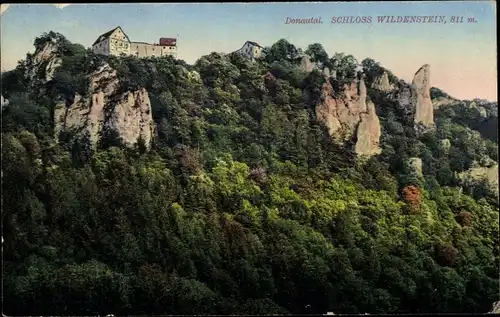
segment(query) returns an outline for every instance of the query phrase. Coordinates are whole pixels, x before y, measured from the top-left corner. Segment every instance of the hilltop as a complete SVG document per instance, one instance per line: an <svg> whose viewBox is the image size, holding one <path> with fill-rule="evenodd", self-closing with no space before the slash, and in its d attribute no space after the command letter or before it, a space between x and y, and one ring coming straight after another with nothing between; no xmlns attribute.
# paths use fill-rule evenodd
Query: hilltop
<svg viewBox="0 0 500 317"><path fill-rule="evenodd" d="M34 40L35 50L12 71L2 74L2 177L6 314L188 314L375 313L486 312L498 297L498 104L480 100L458 100L430 85L431 65L415 65L414 81L407 83L372 59L358 60L341 52L330 56L318 42L303 50L282 39L264 50L264 56L252 61L238 54L211 54L200 58L193 66L170 57L148 58L100 56L52 31Z"/></svg>

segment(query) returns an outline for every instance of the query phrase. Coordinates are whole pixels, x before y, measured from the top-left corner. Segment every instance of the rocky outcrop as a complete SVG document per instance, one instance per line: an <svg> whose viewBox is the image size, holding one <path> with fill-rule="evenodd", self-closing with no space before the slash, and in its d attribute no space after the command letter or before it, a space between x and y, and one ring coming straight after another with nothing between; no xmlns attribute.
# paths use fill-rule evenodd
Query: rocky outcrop
<svg viewBox="0 0 500 317"><path fill-rule="evenodd" d="M390 83L387 71L384 71L384 73L374 79L372 84L371 87L378 90L385 92L389 92L394 90L396 88Z"/></svg>
<svg viewBox="0 0 500 317"><path fill-rule="evenodd" d="M473 187L478 184L483 183L488 187L488 189L498 197L499 195L498 167L499 165L495 164L489 167L474 167L464 172L458 174L458 176L461 181L463 185Z"/></svg>
<svg viewBox="0 0 500 317"><path fill-rule="evenodd" d="M478 107L478 109L479 113L482 118L487 118L488 116L486 109L482 107Z"/></svg>
<svg viewBox="0 0 500 317"><path fill-rule="evenodd" d="M300 68L305 72L309 73L313 71L315 67L314 63L312 63L310 58L308 55L304 55L302 58Z"/></svg>
<svg viewBox="0 0 500 317"><path fill-rule="evenodd" d="M133 91L120 91L120 84L116 72L107 64L103 64L99 69L87 75L89 80L88 93L84 96L77 93L60 95L54 108L54 132L56 140L65 132L79 136L86 136L91 144L95 146L106 132L114 131L126 146L131 146L137 143L139 139L143 139L146 147L150 146L153 136L154 123L152 119L151 106L148 93L144 88ZM53 79L55 71L62 63L61 48L67 44L65 39L56 35L52 37L47 37L37 44L34 54L28 56L26 60L26 68L25 77L29 82L34 92L38 89L39 95L44 95L47 84Z"/></svg>
<svg viewBox="0 0 500 317"><path fill-rule="evenodd" d="M26 63L27 69L26 77L33 86L42 82L44 83L52 80L56 69L63 64L59 54L59 44L57 38L53 38L38 47L37 47L33 55L28 56ZM39 75L43 73L43 77Z"/></svg>
<svg viewBox="0 0 500 317"><path fill-rule="evenodd" d="M500 301L498 301L493 303L492 308L489 313L490 314L500 314Z"/></svg>
<svg viewBox="0 0 500 317"><path fill-rule="evenodd" d="M2 94L1 96L1 100L0 104L2 109L9 104L9 100L5 99Z"/></svg>
<svg viewBox="0 0 500 317"><path fill-rule="evenodd" d="M153 137L154 127L151 110L151 105L147 91L143 89L121 93L118 92L119 82L115 71L108 64L104 64L101 68L90 75L90 98L85 98L76 94L71 102L63 101L56 105L54 112L54 128L56 140L62 132L73 132L79 135L86 135L89 139L90 143L95 146L106 132L115 131L125 146L133 146L141 138L149 148Z"/></svg>
<svg viewBox="0 0 500 317"><path fill-rule="evenodd" d="M329 133L336 142L340 143L344 143L351 140L356 136L357 140L355 149L357 154L370 156L379 153L380 125L373 103L366 101L367 94L364 79L353 81L350 85L346 85L342 92L336 93L328 80L323 86L321 94L321 102L316 107L316 116L319 121L325 124L328 129Z"/></svg>
<svg viewBox="0 0 500 317"><path fill-rule="evenodd" d="M425 127L429 127L434 125L433 105L430 96L430 67L427 63L416 72L416 73L413 79L412 84L412 91L415 96L415 114L414 121L416 124L420 124Z"/></svg>
<svg viewBox="0 0 500 317"><path fill-rule="evenodd" d="M436 99L435 99L432 101L434 109L438 109L440 107L449 105L457 102L457 100L446 97L440 97Z"/></svg>
<svg viewBox="0 0 500 317"><path fill-rule="evenodd" d="M485 108L476 101L473 101L468 104L468 107L472 109L476 109L481 117L481 118L485 119L489 116L487 111L486 108Z"/></svg>
<svg viewBox="0 0 500 317"><path fill-rule="evenodd" d="M398 109L407 117L413 117L415 112L415 107L414 96L411 86L402 80L400 80L397 85L397 88L392 95L392 98L396 100Z"/></svg>
<svg viewBox="0 0 500 317"><path fill-rule="evenodd" d="M367 156L371 156L376 155L381 153L381 149L379 144L381 135L381 128L379 119L376 113L374 104L370 101L366 102L367 108L367 112L361 114L361 121L358 127L357 132L357 139L355 147L355 152L359 155Z"/></svg>
<svg viewBox="0 0 500 317"><path fill-rule="evenodd" d="M416 157L411 157L413 158L409 158L407 163L410 170L417 176L421 177L423 176L422 167L422 161L420 158Z"/></svg>
<svg viewBox="0 0 500 317"><path fill-rule="evenodd" d="M336 80L337 78L337 71L334 69L333 68L330 72L330 75L332 79Z"/></svg>
<svg viewBox="0 0 500 317"><path fill-rule="evenodd" d="M328 67L325 67L323 70L323 74L326 78L330 78L331 76L330 71Z"/></svg>
<svg viewBox="0 0 500 317"><path fill-rule="evenodd" d="M449 139L442 139L440 143L440 148L441 148L443 152L448 153L451 147L451 143Z"/></svg>
<svg viewBox="0 0 500 317"><path fill-rule="evenodd" d="M435 127L434 120L434 107L430 95L430 66L426 64L417 71L414 77L411 85L401 80L396 85L394 90L389 96L397 101L397 108L409 119L411 118L415 125L415 129L420 133L425 132Z"/></svg>
<svg viewBox="0 0 500 317"><path fill-rule="evenodd" d="M149 147L153 138L154 128L150 100L147 92L145 88L132 92L127 92L120 96L113 109L109 113L108 118L104 121L105 125L105 129L113 130L116 131L124 143L129 146L136 144L141 137L148 148Z"/></svg>
<svg viewBox="0 0 500 317"><path fill-rule="evenodd" d="M498 103L496 102L491 102L487 100L475 99L472 102L477 108L481 108L485 110L487 115L487 117L498 117Z"/></svg>

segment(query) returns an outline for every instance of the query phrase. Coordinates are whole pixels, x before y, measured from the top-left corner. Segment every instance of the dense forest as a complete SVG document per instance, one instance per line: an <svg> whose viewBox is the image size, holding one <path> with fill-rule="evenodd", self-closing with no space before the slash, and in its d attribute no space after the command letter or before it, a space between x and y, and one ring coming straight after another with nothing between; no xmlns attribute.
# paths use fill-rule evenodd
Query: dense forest
<svg viewBox="0 0 500 317"><path fill-rule="evenodd" d="M320 44L313 44L303 51L282 39L266 49L265 57L253 62L238 55L213 53L202 57L193 65L169 57L142 59L131 57L98 56L52 32L35 39L35 48L57 36L63 61L51 80L43 83L44 73L27 80L31 65L22 60L16 69L2 74L2 96L10 101L2 110L3 304L6 315L182 314L381 313L485 313L499 297L498 280L499 264L498 199L482 185L462 187L457 175L484 160L498 161L496 104L488 104L488 122L478 126L479 112L469 101L458 101L435 110L436 128L421 135L416 133L412 121L391 96L369 87L369 83L385 69L371 58L360 62L368 85L368 95L375 105L382 126L381 153L366 160L355 156L351 143L337 144L314 115L320 88L326 79L336 88L358 76L358 62L353 56L340 53L329 55ZM144 88L149 92L156 134L150 150L140 142L134 147L124 147L117 135L109 135L95 148L70 135L54 140L53 107L58 98L76 93L88 94L88 74L105 62L118 72L123 91ZM306 73L300 69L300 54L307 53L316 64L336 71L336 79L327 79L318 71ZM405 163L411 156L423 159L422 175L415 174ZM432 98L447 96L441 89L431 89ZM442 139L450 140L449 148L443 150ZM399 80L389 71L392 84ZM271 73L273 80L262 79Z"/></svg>

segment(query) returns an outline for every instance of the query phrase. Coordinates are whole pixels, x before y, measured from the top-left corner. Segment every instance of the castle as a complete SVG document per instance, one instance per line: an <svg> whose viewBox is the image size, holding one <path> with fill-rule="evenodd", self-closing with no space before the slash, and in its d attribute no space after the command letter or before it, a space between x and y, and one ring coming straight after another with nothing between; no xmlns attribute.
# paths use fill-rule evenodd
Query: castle
<svg viewBox="0 0 500 317"><path fill-rule="evenodd" d="M119 26L99 36L92 45L92 50L95 54L121 56L124 55L130 55L142 58L143 57L151 57L172 56L177 59L177 38L160 38L158 44L151 44L143 42L132 42L120 26ZM238 50L232 53L242 54L241 55L251 60L254 60L262 56L263 52L263 47L256 42L246 41L244 45Z"/></svg>
<svg viewBox="0 0 500 317"><path fill-rule="evenodd" d="M96 41L92 45L92 51L97 54L118 56L125 55L131 55L139 57L153 57L170 56L177 57L177 42L176 38L160 38L159 44L151 44L143 42L132 42L120 26L119 26L114 29L107 32L99 36Z"/></svg>
<svg viewBox="0 0 500 317"><path fill-rule="evenodd" d="M254 60L262 56L262 52L263 48L262 46L255 42L250 41L246 41L244 45L238 50L233 53L235 53L240 54L251 60Z"/></svg>

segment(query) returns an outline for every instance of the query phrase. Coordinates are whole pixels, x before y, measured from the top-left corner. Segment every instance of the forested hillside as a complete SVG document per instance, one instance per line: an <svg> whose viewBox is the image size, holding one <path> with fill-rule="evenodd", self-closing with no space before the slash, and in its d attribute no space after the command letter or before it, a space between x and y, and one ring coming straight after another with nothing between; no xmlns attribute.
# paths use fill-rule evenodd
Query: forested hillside
<svg viewBox="0 0 500 317"><path fill-rule="evenodd" d="M96 55L52 32L35 39L35 54L29 54L15 70L2 74L2 96L9 101L2 106L3 304L6 315L185 314L376 313L487 312L499 297L498 280L499 264L498 195L485 181L460 176L474 169L488 169L498 163L497 104L456 100L433 87L430 97L446 101L435 110L435 127L421 133L416 131L410 110L401 107L394 93L379 89L375 82L384 72L395 92L402 83L390 72L371 59L360 61L364 75L357 71L355 57L339 53L328 55L319 43L305 49L316 69L306 73L301 67L302 51L283 39L266 49L265 57L253 63L238 55L213 53L200 58L193 66L170 58L105 57ZM367 87L367 99L374 104L381 125L380 154L364 157L354 151L355 138L337 143L316 113L325 82L338 94L344 85L363 77ZM104 119L94 120L94 112L82 106L84 102L103 107ZM69 129L69 125L87 128L88 134ZM108 128L94 134L98 121ZM411 168L411 160L421 162L421 168ZM125 141L140 136L138 143ZM326 67L335 77L324 75Z"/></svg>

